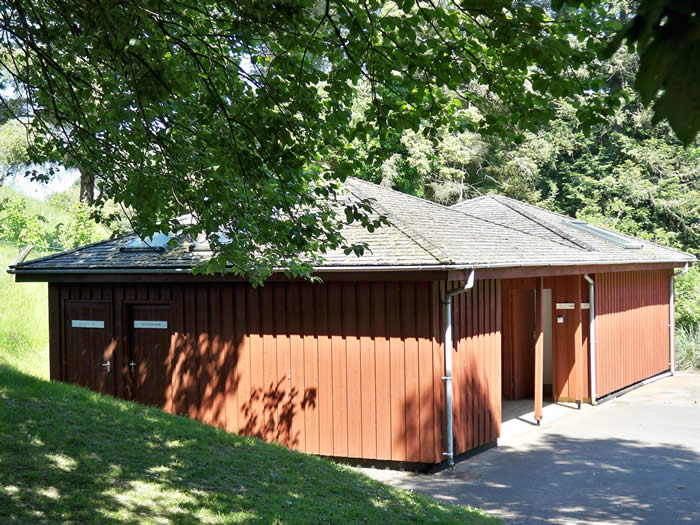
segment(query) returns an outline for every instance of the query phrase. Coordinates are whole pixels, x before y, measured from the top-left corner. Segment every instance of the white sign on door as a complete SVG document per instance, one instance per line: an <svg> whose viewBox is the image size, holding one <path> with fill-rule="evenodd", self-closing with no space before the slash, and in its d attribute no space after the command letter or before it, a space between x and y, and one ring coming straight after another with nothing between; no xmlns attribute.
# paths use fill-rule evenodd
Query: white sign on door
<svg viewBox="0 0 700 525"><path fill-rule="evenodd" d="M556 309L561 310L559 309L567 310L571 310L575 309L575 303L556 303Z"/></svg>
<svg viewBox="0 0 700 525"><path fill-rule="evenodd" d="M134 328L160 329L167 329L168 325L168 321L152 320L134 320Z"/></svg>
<svg viewBox="0 0 700 525"><path fill-rule="evenodd" d="M70 325L74 328L95 328L104 329L104 321L90 320L72 320Z"/></svg>

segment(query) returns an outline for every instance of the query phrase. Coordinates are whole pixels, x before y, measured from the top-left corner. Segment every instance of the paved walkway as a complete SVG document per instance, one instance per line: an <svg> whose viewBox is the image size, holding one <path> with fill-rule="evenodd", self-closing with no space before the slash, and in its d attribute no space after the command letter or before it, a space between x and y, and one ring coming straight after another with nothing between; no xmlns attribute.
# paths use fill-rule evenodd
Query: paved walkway
<svg viewBox="0 0 700 525"><path fill-rule="evenodd" d="M365 473L392 485L422 492L443 501L476 506L511 523L659 523L700 523L700 374L678 374L640 388L596 407L585 406L580 412L561 405L549 405L557 411L557 417L548 419L546 411L542 428L527 424L527 416L520 418L521 425L499 442L500 446L458 463L456 469L427 475L363 468Z"/></svg>

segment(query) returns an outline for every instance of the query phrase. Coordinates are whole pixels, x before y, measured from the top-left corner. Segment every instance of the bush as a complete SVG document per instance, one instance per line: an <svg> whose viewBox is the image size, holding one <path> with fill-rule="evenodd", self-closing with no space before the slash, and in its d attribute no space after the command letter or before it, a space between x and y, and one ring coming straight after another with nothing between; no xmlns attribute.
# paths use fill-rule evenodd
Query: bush
<svg viewBox="0 0 700 525"><path fill-rule="evenodd" d="M33 244L37 246L45 247L47 243L46 220L42 215L32 215L27 212L27 204L25 199L18 199L4 198L0 200L0 239L24 245L29 244Z"/></svg>
<svg viewBox="0 0 700 525"><path fill-rule="evenodd" d="M80 202L75 202L70 205L69 210L71 217L67 224L61 224L57 225L57 240L61 247L65 249L70 249L97 241L102 237L97 227L96 223L92 220L88 206Z"/></svg>
<svg viewBox="0 0 700 525"><path fill-rule="evenodd" d="M679 328L696 329L700 322L700 268L692 266L687 274L677 277L675 281L675 302L676 324Z"/></svg>
<svg viewBox="0 0 700 525"><path fill-rule="evenodd" d="M686 327L680 327L676 332L676 370L700 370L700 323L694 326Z"/></svg>

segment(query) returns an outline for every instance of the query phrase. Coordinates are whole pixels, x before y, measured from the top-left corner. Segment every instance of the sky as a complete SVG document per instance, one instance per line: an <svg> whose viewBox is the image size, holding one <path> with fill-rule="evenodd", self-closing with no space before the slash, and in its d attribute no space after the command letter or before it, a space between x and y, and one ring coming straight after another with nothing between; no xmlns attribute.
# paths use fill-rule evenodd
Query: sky
<svg viewBox="0 0 700 525"><path fill-rule="evenodd" d="M79 175L78 171L74 169L66 169L58 166L56 171L48 183L44 183L33 181L21 174L12 177L6 184L12 187L19 192L30 197L45 200L49 194L66 190L78 179Z"/></svg>

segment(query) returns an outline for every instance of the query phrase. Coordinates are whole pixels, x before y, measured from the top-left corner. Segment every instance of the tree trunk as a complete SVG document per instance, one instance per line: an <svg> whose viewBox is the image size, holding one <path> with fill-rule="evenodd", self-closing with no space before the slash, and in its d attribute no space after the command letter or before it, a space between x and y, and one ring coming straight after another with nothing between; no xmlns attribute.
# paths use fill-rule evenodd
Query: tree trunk
<svg viewBox="0 0 700 525"><path fill-rule="evenodd" d="M80 173L80 201L87 204L91 204L94 200L94 189L95 184L94 175L86 170L78 163L77 167Z"/></svg>

